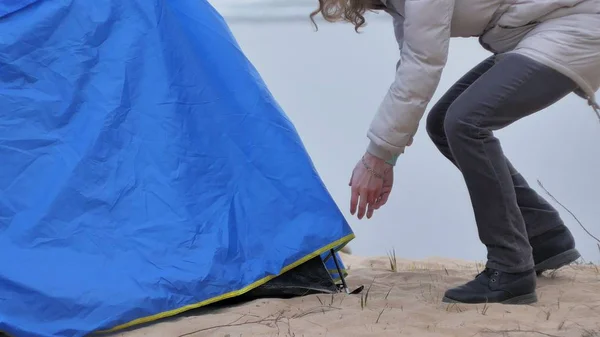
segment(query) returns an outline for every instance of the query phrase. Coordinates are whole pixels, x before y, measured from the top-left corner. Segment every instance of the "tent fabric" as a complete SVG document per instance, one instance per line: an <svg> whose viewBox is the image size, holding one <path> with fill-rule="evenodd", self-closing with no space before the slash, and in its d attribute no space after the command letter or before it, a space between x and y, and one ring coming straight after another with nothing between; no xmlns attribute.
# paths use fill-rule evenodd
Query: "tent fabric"
<svg viewBox="0 0 600 337"><path fill-rule="evenodd" d="M323 254L322 253L321 257L324 262L327 269L332 278L336 282L341 281L341 276L345 277L348 276L348 272L343 261L338 253L336 252L335 256L341 271L343 275L340 275L334 260L331 256L331 252L327 252Z"/></svg>
<svg viewBox="0 0 600 337"><path fill-rule="evenodd" d="M147 322L240 294L309 259L348 242L354 235L317 173L295 129L233 37L222 16L205 0L29 0L4 2L0 6L0 200L0 330L12 336L77 336Z"/></svg>

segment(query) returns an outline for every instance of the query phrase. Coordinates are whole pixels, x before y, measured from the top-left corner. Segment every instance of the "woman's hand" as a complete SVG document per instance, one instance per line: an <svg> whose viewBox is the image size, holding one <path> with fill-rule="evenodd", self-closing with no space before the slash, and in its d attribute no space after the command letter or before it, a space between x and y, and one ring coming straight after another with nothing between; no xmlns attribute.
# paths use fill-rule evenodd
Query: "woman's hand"
<svg viewBox="0 0 600 337"><path fill-rule="evenodd" d="M384 175L384 179L381 193L375 204L375 210L379 209L382 206L387 203L390 193L391 193L394 181L394 171L392 166L388 164L389 168L385 171Z"/></svg>
<svg viewBox="0 0 600 337"><path fill-rule="evenodd" d="M352 189L350 212L353 216L358 209L358 218L362 219L366 213L367 218L371 218L374 211L384 205L387 201L393 185L393 167L380 158L374 156L367 152L354 168L349 185Z"/></svg>

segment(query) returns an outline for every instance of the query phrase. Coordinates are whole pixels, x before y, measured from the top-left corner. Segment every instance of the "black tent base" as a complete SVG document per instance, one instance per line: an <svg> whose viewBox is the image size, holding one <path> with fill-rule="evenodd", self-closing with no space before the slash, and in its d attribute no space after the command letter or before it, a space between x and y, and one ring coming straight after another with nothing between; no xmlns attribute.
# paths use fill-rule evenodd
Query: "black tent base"
<svg viewBox="0 0 600 337"><path fill-rule="evenodd" d="M244 294L231 299L219 302L219 305L225 305L236 304L263 298L290 298L315 294L332 294L343 292L350 294L357 294L361 292L364 287L360 287L353 291L349 291L347 284L334 251L332 249L331 253L335 263L341 282L339 285L335 283L320 256L314 258L291 270L276 277L270 281Z"/></svg>
<svg viewBox="0 0 600 337"><path fill-rule="evenodd" d="M242 302L249 301L261 298L290 298L315 294L333 294L339 292L339 288L335 283L325 266L320 256L317 256L301 265L278 276L266 283L242 295L229 300L228 302Z"/></svg>

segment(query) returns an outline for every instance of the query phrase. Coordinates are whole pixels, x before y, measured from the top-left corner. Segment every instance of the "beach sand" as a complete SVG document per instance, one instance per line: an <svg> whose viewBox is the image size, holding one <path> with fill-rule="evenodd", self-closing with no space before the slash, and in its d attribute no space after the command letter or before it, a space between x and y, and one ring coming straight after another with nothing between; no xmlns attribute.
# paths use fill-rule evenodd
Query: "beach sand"
<svg viewBox="0 0 600 337"><path fill-rule="evenodd" d="M224 336L307 336L416 336L420 337L447 336L465 337L476 336L547 336L600 337L600 268L593 265L571 265L551 273L546 273L538 279L538 303L525 306L492 304L482 305L445 304L441 302L444 291L451 286L457 285L474 277L483 266L479 263L439 258L416 261L396 259L397 272L391 271L389 257L365 258L352 255L340 254L349 271L348 282L350 288L366 286L361 294L314 295L287 300L274 299L254 301L240 305L224 308L192 311L176 317L115 334L113 336L133 337Z"/></svg>

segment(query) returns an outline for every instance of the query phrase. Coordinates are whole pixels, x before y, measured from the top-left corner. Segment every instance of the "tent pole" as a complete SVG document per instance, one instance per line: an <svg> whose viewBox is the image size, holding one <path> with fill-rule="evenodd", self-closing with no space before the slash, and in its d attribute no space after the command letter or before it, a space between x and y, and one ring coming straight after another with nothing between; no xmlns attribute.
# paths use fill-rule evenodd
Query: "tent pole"
<svg viewBox="0 0 600 337"><path fill-rule="evenodd" d="M350 292L348 288L346 283L345 278L341 269L336 255L334 249L331 249L330 252L335 264L343 286L346 293L349 294Z"/></svg>

